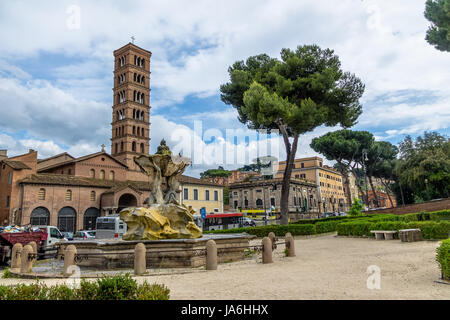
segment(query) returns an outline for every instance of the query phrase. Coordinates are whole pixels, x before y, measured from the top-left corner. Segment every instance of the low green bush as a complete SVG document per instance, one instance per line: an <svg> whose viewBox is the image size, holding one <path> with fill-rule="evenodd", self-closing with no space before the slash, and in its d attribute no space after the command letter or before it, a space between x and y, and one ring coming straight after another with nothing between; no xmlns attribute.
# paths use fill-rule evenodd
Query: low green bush
<svg viewBox="0 0 450 320"><path fill-rule="evenodd" d="M439 221L440 220L450 220L450 210L439 210L441 211L430 212L429 215L431 220Z"/></svg>
<svg viewBox="0 0 450 320"><path fill-rule="evenodd" d="M246 233L260 237L266 237L270 232L274 232L275 235L280 237L285 235L289 231L293 236L298 235L312 235L316 233L315 225L311 224L298 224L300 225L292 224L286 225L272 225L256 227L251 227L239 228L222 230L208 231L204 233Z"/></svg>
<svg viewBox="0 0 450 320"><path fill-rule="evenodd" d="M322 233L333 232L337 230L337 226L342 222L336 221L325 221L323 222L317 222L315 225L317 235L318 234Z"/></svg>
<svg viewBox="0 0 450 320"><path fill-rule="evenodd" d="M367 236L371 236L370 230L373 230L372 226L375 224L373 222L361 221L354 221L352 222L340 223L337 225L337 229L338 235L347 236L360 236L358 237Z"/></svg>
<svg viewBox="0 0 450 320"><path fill-rule="evenodd" d="M52 286L49 287L44 284L39 282L31 284L23 284L11 286L0 285L0 300L168 300L170 296L170 290L163 285L155 284L148 284L146 281L140 285L128 274L124 275L118 275L111 277L106 276L96 281L90 282L82 279L78 288L73 288L65 284Z"/></svg>
<svg viewBox="0 0 450 320"><path fill-rule="evenodd" d="M407 224L407 228L416 228L421 229L422 233L424 239L431 239L435 240L442 239L446 239L449 237L450 227L450 221L418 221L416 222L410 222Z"/></svg>
<svg viewBox="0 0 450 320"><path fill-rule="evenodd" d="M441 244L437 249L437 254L436 259L437 261L440 265L442 273L443 278L450 281L450 239L446 239L448 240L443 240Z"/></svg>

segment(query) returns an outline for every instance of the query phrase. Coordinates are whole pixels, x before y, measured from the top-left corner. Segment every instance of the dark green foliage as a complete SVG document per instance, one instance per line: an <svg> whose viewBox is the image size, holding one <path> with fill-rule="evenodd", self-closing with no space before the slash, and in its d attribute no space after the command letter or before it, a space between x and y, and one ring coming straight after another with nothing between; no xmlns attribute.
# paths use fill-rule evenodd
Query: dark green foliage
<svg viewBox="0 0 450 320"><path fill-rule="evenodd" d="M440 247L437 248L437 255L436 259L437 261L440 265L443 277L445 279L450 281L450 239L448 239L442 241Z"/></svg>
<svg viewBox="0 0 450 320"><path fill-rule="evenodd" d="M424 239L430 239L435 240L442 239L446 239L449 237L450 227L450 221L438 221L440 222L432 221L418 221L416 222L410 222L407 224L407 228L417 228L421 229Z"/></svg>
<svg viewBox="0 0 450 320"><path fill-rule="evenodd" d="M124 275L118 275L111 277L106 276L96 281L90 282L82 279L79 288L72 288L64 284L47 287L45 284L37 282L29 285L23 284L12 286L8 286L0 285L0 300L168 300L170 296L170 290L163 285L153 284L149 285L146 281L140 285L128 274Z"/></svg>
<svg viewBox="0 0 450 320"><path fill-rule="evenodd" d="M241 228L222 230L218 230L207 232L205 233L246 233L260 237L266 237L270 232L274 232L276 236L280 236L284 237L287 232L290 232L293 236L298 235L311 235L317 233L313 224L303 224L299 225L293 224L287 225L272 225L257 227L251 227Z"/></svg>
<svg viewBox="0 0 450 320"><path fill-rule="evenodd" d="M425 132L423 136L419 136L415 141L408 136L399 144L400 152L400 158L395 169L398 176L397 183L402 187L405 203L425 201L438 198L445 198L450 196L450 139L435 132Z"/></svg>
<svg viewBox="0 0 450 320"><path fill-rule="evenodd" d="M362 215L362 211L364 207L360 202L360 200L354 197L352 206L350 209L348 213L352 216Z"/></svg>
<svg viewBox="0 0 450 320"><path fill-rule="evenodd" d="M288 224L288 212L287 201L289 194L289 181L300 134L309 132L322 125L329 126L340 125L345 128L353 126L362 111L362 107L359 101L364 91L364 85L355 75L343 71L338 56L330 49L322 49L316 45L297 46L296 50L282 49L281 54L281 60L272 58L265 54L250 57L245 61L237 61L228 70L231 81L220 86L222 101L236 108L239 115L239 120L251 129L278 129L283 138L286 150L286 165L281 194L281 220L283 224Z"/></svg>
<svg viewBox="0 0 450 320"><path fill-rule="evenodd" d="M337 225L341 222L337 221L326 221L324 222L318 222L315 224L316 232L317 234L324 233L333 232L337 230Z"/></svg>
<svg viewBox="0 0 450 320"><path fill-rule="evenodd" d="M426 41L432 45L437 49L441 51L450 51L450 0L427 0L424 14L427 19L432 23L427 32L426 37Z"/></svg>
<svg viewBox="0 0 450 320"><path fill-rule="evenodd" d="M226 170L222 167L219 166L218 169L210 169L200 173L200 177L202 178L221 177L229 177L231 174L231 172L227 170Z"/></svg>

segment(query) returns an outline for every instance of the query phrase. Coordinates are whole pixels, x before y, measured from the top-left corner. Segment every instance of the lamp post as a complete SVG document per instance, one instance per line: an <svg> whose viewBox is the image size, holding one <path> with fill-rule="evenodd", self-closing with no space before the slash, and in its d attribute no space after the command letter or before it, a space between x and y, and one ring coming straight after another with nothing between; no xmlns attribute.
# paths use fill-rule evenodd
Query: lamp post
<svg viewBox="0 0 450 320"><path fill-rule="evenodd" d="M365 162L369 160L367 154L367 150L363 148L362 153L363 168L364 174L364 178L366 193L366 199L367 211L369 208L369 197L368 193L367 176L366 167Z"/></svg>
<svg viewBox="0 0 450 320"><path fill-rule="evenodd" d="M424 181L426 186L427 201L429 201L431 197L430 196L428 186L428 180L426 177Z"/></svg>

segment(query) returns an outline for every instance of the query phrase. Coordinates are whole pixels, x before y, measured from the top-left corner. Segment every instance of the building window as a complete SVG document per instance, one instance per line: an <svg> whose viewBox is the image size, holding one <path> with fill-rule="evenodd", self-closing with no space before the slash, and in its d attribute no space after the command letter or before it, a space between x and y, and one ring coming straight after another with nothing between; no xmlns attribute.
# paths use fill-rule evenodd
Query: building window
<svg viewBox="0 0 450 320"><path fill-rule="evenodd" d="M140 152L143 153L144 153L144 145L142 142L140 145Z"/></svg>
<svg viewBox="0 0 450 320"><path fill-rule="evenodd" d="M100 172L100 179L103 180L105 179L105 172L106 171L102 170Z"/></svg>
<svg viewBox="0 0 450 320"><path fill-rule="evenodd" d="M219 201L218 191L216 189L214 192L214 201Z"/></svg>
<svg viewBox="0 0 450 320"><path fill-rule="evenodd" d="M304 163L301 163L301 168L304 168Z"/></svg>
<svg viewBox="0 0 450 320"><path fill-rule="evenodd" d="M189 198L189 190L186 188L184 188L184 200L188 200Z"/></svg>
<svg viewBox="0 0 450 320"><path fill-rule="evenodd" d="M205 200L208 201L210 200L210 194L209 190L205 190Z"/></svg>
<svg viewBox="0 0 450 320"><path fill-rule="evenodd" d="M275 198L271 198L271 206L275 206ZM294 198L295 200L295 197Z"/></svg>
<svg viewBox="0 0 450 320"><path fill-rule="evenodd" d="M10 206L10 198L9 194L6 198L6 207L9 208Z"/></svg>
<svg viewBox="0 0 450 320"><path fill-rule="evenodd" d="M90 196L90 201L95 201L96 197L96 192L95 191L91 191Z"/></svg>
<svg viewBox="0 0 450 320"><path fill-rule="evenodd" d="M194 189L194 200L198 200L198 190L196 189Z"/></svg>
<svg viewBox="0 0 450 320"><path fill-rule="evenodd" d="M65 196L65 200L67 201L71 201L72 199L72 192L71 190L67 190Z"/></svg>
<svg viewBox="0 0 450 320"><path fill-rule="evenodd" d="M136 150L136 143L134 140L132 143L132 151L135 152Z"/></svg>
<svg viewBox="0 0 450 320"><path fill-rule="evenodd" d="M94 169L90 169L90 178L95 178L95 170Z"/></svg>
<svg viewBox="0 0 450 320"><path fill-rule="evenodd" d="M115 172L114 171L110 171L109 175L109 179L112 181L116 180L115 179Z"/></svg>
<svg viewBox="0 0 450 320"><path fill-rule="evenodd" d="M45 200L46 194L46 190L42 188L39 191L38 195L38 199L41 200Z"/></svg>
<svg viewBox="0 0 450 320"><path fill-rule="evenodd" d="M9 172L8 175L8 184L12 184L12 172Z"/></svg>

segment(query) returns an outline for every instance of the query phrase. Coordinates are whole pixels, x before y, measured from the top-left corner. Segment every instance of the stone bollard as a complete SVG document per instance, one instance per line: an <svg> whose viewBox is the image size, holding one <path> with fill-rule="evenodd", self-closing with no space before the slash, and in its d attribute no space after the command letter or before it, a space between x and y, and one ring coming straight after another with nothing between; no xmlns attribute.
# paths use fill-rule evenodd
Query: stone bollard
<svg viewBox="0 0 450 320"><path fill-rule="evenodd" d="M144 274L146 271L146 248L144 244L143 243L139 243L135 245L134 256L134 274L137 276Z"/></svg>
<svg viewBox="0 0 450 320"><path fill-rule="evenodd" d="M215 241L213 240L208 240L206 244L206 270L217 270L218 261L217 252L217 246Z"/></svg>
<svg viewBox="0 0 450 320"><path fill-rule="evenodd" d="M31 245L25 245L27 246L23 247L21 255L21 262L20 273L24 274L25 273L31 273L32 271L32 261L33 260L29 259L29 254L31 254L33 253L33 249Z"/></svg>
<svg viewBox="0 0 450 320"><path fill-rule="evenodd" d="M274 232L270 232L268 235L268 236L270 239L272 243L272 250L275 250L276 248L276 240L277 240L275 235Z"/></svg>
<svg viewBox="0 0 450 320"><path fill-rule="evenodd" d="M11 254L11 270L19 271L21 267L21 255L23 248L22 244L21 243L17 243L13 246Z"/></svg>
<svg viewBox="0 0 450 320"><path fill-rule="evenodd" d="M263 251L262 256L262 260L263 264L271 263L273 262L272 257L272 242L269 237L264 237L262 241Z"/></svg>
<svg viewBox="0 0 450 320"><path fill-rule="evenodd" d="M33 248L33 252L36 256L36 258L32 260L32 265L35 261L36 263L37 257L37 245L35 241L32 241L27 244L29 245Z"/></svg>
<svg viewBox="0 0 450 320"><path fill-rule="evenodd" d="M285 238L287 252L287 256L290 257L295 257L295 246L294 239L290 233L286 233Z"/></svg>
<svg viewBox="0 0 450 320"><path fill-rule="evenodd" d="M64 253L64 270L63 268L64 275L69 276L73 274L73 272L69 272L69 269L71 266L76 264L75 261L75 257L77 253L77 250L75 246L73 245L68 245Z"/></svg>

